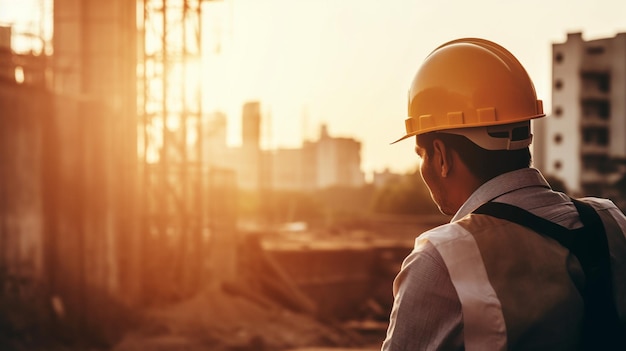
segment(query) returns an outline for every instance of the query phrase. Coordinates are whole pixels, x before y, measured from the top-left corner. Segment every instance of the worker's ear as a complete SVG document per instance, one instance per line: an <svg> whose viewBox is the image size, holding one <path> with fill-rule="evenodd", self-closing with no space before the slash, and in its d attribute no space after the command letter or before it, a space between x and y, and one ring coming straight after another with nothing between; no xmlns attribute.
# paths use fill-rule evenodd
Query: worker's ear
<svg viewBox="0 0 626 351"><path fill-rule="evenodd" d="M433 142L433 157L435 162L434 166L438 168L439 173L441 177L447 177L453 165L453 162L451 153L451 149L446 147L445 143L439 139L434 139Z"/></svg>

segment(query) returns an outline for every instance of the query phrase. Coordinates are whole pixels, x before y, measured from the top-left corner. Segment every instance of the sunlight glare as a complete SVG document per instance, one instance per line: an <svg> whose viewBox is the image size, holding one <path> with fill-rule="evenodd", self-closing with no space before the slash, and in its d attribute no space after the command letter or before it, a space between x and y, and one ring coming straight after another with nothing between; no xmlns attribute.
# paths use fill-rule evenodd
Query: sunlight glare
<svg viewBox="0 0 626 351"><path fill-rule="evenodd" d="M18 84L22 84L23 83L25 78L23 68L20 66L16 66L15 69L15 80Z"/></svg>

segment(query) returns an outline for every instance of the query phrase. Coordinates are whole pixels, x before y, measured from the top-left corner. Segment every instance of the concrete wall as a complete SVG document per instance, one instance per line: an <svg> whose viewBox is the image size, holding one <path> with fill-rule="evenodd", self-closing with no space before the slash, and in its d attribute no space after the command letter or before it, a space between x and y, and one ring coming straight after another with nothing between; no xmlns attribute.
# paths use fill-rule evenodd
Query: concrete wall
<svg viewBox="0 0 626 351"><path fill-rule="evenodd" d="M122 0L107 1L87 0L54 0L54 54L52 63L54 99L53 110L54 116L49 132L54 161L50 165L49 215L52 219L49 264L54 271L50 278L51 292L63 301L68 314L84 328L103 320L107 312L98 296L110 296L130 304L138 298L139 248L136 213L136 138L137 134L135 46L136 28L136 3Z"/></svg>
<svg viewBox="0 0 626 351"><path fill-rule="evenodd" d="M11 82L0 82L0 167L0 274L11 281L21 281L32 287L34 283L43 279L46 275L44 268L44 254L45 228L43 187L44 155L43 149L44 137L43 133L45 126L41 121L50 119L51 96L41 87L26 86Z"/></svg>
<svg viewBox="0 0 626 351"><path fill-rule="evenodd" d="M580 89L580 77L579 73L583 41L581 33L569 34L565 43L553 45L553 54L552 105L553 113L545 123L545 141L547 145L544 149L545 155L544 167L547 172L563 180L569 190L575 193L580 190L580 171L581 167L580 152L580 133L579 128L581 115L579 99Z"/></svg>

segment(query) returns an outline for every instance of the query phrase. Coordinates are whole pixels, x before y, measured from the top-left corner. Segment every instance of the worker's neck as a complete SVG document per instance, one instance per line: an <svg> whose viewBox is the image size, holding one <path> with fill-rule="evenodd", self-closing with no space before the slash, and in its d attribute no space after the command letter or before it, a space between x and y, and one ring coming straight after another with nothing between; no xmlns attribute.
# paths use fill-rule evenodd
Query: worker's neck
<svg viewBox="0 0 626 351"><path fill-rule="evenodd" d="M451 214L455 214L458 210L467 200L482 184L469 170L462 162L457 162L454 171L450 173L446 180L447 186L450 191L448 192L450 210L453 212Z"/></svg>

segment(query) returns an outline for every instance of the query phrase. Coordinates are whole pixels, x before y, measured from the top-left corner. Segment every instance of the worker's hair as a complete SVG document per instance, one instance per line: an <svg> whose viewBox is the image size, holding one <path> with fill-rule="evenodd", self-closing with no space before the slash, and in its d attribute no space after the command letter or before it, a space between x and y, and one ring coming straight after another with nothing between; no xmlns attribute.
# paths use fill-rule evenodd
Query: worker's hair
<svg viewBox="0 0 626 351"><path fill-rule="evenodd" d="M501 174L520 169L530 167L531 161L531 155L528 147L517 150L487 150L480 147L464 136L444 133L429 133L417 135L417 145L425 150L428 156L432 158L433 152L433 142L436 138L440 140L449 148L454 149L473 175L475 176L483 183Z"/></svg>

